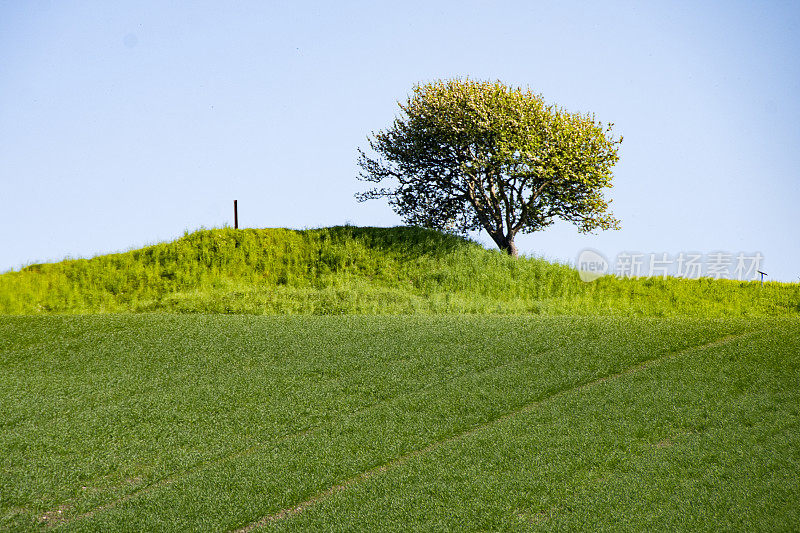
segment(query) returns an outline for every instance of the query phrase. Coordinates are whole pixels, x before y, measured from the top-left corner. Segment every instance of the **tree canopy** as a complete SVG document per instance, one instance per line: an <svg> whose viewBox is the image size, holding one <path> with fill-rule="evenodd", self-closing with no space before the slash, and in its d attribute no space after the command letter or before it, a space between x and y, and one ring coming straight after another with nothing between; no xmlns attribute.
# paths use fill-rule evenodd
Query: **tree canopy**
<svg viewBox="0 0 800 533"><path fill-rule="evenodd" d="M359 200L385 198L406 223L464 234L469 231L484 229L501 249L513 255L518 254L514 239L517 234L539 231L560 219L574 223L582 233L600 229L618 229L620 223L610 212L603 190L612 187L612 168L618 159L618 147L622 140L614 138L611 127L595 120L593 115L569 112L545 102L540 95L501 83L454 79L416 85L406 103L398 102L401 112L389 129L372 133L367 142L377 155L371 156L359 149L360 180L377 184L374 188L356 195Z"/></svg>

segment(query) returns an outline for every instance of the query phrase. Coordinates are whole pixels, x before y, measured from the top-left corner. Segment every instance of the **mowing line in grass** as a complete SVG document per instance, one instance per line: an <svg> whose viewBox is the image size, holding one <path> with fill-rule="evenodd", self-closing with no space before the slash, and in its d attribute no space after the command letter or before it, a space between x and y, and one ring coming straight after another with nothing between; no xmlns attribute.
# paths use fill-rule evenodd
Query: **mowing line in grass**
<svg viewBox="0 0 800 533"><path fill-rule="evenodd" d="M240 450L203 460L146 485L138 487L116 499L96 507L76 516L59 518L60 513L64 508L62 503L56 510L45 512L44 516L54 517L47 521L47 525L52 528L62 526L75 521L90 518L95 515L132 499L140 495L165 487L206 467L232 459L246 456L268 446L273 446L287 440L307 434L316 429L320 428L323 424L313 424L295 432L279 436L267 442L257 442ZM373 408L389 402L400 397L423 392L432 388L449 384L465 378L474 378L519 362L527 358L537 358L546 356L557 351L561 346L531 353L520 352L518 356L505 360L500 363L487 366L472 372L464 372L443 380L399 392L388 396L381 400L366 405L359 409L347 413L347 416L356 416L364 413Z"/></svg>
<svg viewBox="0 0 800 533"><path fill-rule="evenodd" d="M317 491L314 491L310 493L313 494L320 490L318 488ZM349 479L350 476L348 476L343 479ZM675 350L670 350L670 352L674 353ZM483 372L484 374L489 372L488 371L488 370ZM566 387L570 389L573 388L575 387ZM473 374L468 374L468 376L471 376ZM441 438L439 438L435 440L441 440ZM548 394L548 395L553 393L545 393ZM278 507L278 509L281 509L281 507ZM503 366L507 366L505 365L500 365ZM402 395L400 396L404 396L406 395ZM486 420L488 419L484 419L484 421ZM457 433L461 433L460 431ZM428 444L424 445L427 446ZM700 345L695 345L698 346ZM559 391L554 391L557 392ZM506 413L508 412L507 410ZM385 403L384 401L383 403ZM516 410L515 408L514 410ZM504 412L503 414L505 414ZM390 460L392 460L391 458ZM385 460L384 462L386 462ZM358 472L357 470L356 472ZM187 527L189 527L188 525Z"/></svg>
<svg viewBox="0 0 800 533"><path fill-rule="evenodd" d="M303 501L235 530L234 533L246 533L303 512L307 509L358 483L402 465L410 460L450 443L479 432L489 427L528 412L549 401L573 392L585 390L600 384L642 371L668 360L676 358L695 351L701 351L726 344L761 332L757 330L744 333L724 336L707 343L690 347L674 352L670 352L641 362L622 371L597 378L570 388L557 391L546 397L527 404L517 409L462 432L432 443L424 447L407 453L382 465L358 474Z"/></svg>
<svg viewBox="0 0 800 533"><path fill-rule="evenodd" d="M58 515L63 508L61 504L57 510L45 512L43 516L53 516L46 522L49 528L59 527L77 520L88 519L95 515L134 498L138 496L169 485L208 466L251 453L260 447L277 444L285 440L311 433L313 426L303 430L282 436L268 443L257 443L242 450L222 456L198 462L185 469L180 470L163 478L137 488L117 499L89 510L82 514L72 517L59 520Z"/></svg>
<svg viewBox="0 0 800 533"><path fill-rule="evenodd" d="M796 387L800 373L800 324L786 324L746 338L651 366L646 370L572 394L413 459L401 466L349 488L300 513L266 525L261 531L614 531L800 531L800 485L800 393Z"/></svg>
<svg viewBox="0 0 800 533"><path fill-rule="evenodd" d="M56 406L58 397L93 400L67 404L73 423L62 428L78 436L85 425L123 436L144 434L147 440L117 451L120 466L112 487L85 475L94 471L80 461L87 453L36 463L17 484L4 479L3 504L11 511L0 522L14 529L61 526L81 531L97 529L232 530L290 507L362 473L507 414L563 390L625 370L641 362L742 332L738 322L711 323L566 319L504 319L502 330L511 322L520 334L510 339L496 337L500 319L353 319L353 324L331 319L299 319L215 318L177 317L164 320L123 318L119 336L86 336L52 354L47 345L19 352L16 336L3 363L14 371L4 383L10 399L31 390L58 366L68 362L65 388L49 387L36 395ZM184 437L167 441L183 447L177 453L163 447L156 455L145 444L159 438L152 425L173 422L202 424ZM231 395L245 399L238 410L225 418L197 407L217 398L229 408ZM193 377L200 370L209 378L197 380L199 395L158 371L166 363L173 375ZM32 475L52 472L60 476L26 499L13 493L40 482ZM6 461L13 476L27 458L16 450L13 431L2 442L16 462ZM224 439L235 436L229 428L245 430L227 446L200 446L192 435ZM38 421L34 395L8 414ZM61 445L70 455L83 448L80 440L62 442L52 437L39 447ZM120 383L123 389L140 395L135 402L113 393L104 383ZM107 317L88 325L83 317L71 326L108 330ZM89 424L91 408L103 401L102 423ZM64 509L46 524L38 521L47 509ZM144 433L117 430L135 419ZM161 416L151 416L138 406L163 406ZM186 401L175 401L175 394L142 395L164 390L188 395ZM186 418L171 417L169 408L189 408ZM84 487L71 497L70 485L98 486L97 495ZM25 442L36 442L36 434L20 425L18 435L30 434ZM145 372L135 380L124 380L143 363ZM297 342L299 328L319 333ZM296 405L291 421L284 412L287 402ZM50 493L67 496L40 504ZM116 483L116 478L140 480L134 484ZM87 369L92 387L82 389ZM118 447L114 438L94 439ZM86 352L79 361L72 352ZM303 436L291 436L314 427Z"/></svg>

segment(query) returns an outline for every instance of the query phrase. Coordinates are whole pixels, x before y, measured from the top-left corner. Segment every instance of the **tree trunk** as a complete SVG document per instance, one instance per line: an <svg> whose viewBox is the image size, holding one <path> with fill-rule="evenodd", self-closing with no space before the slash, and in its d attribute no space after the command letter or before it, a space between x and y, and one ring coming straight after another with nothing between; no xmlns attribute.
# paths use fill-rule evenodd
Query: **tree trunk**
<svg viewBox="0 0 800 533"><path fill-rule="evenodd" d="M503 250L509 255L513 257L518 257L518 250L514 242L513 237L507 240L507 245Z"/></svg>
<svg viewBox="0 0 800 533"><path fill-rule="evenodd" d="M505 252L509 255L513 257L518 257L518 250L514 242L514 236L492 236L495 242L501 250Z"/></svg>

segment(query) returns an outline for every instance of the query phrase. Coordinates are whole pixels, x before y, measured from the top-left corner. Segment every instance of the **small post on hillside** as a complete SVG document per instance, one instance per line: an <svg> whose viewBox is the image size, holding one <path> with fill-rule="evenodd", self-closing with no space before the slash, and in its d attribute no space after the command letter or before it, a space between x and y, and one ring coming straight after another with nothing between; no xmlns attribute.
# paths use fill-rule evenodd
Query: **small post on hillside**
<svg viewBox="0 0 800 533"><path fill-rule="evenodd" d="M237 200L234 200L234 228L238 230L238 211Z"/></svg>
<svg viewBox="0 0 800 533"><path fill-rule="evenodd" d="M763 286L763 284L764 276L768 275L766 273L759 270L756 271L761 275L761 286Z"/></svg>

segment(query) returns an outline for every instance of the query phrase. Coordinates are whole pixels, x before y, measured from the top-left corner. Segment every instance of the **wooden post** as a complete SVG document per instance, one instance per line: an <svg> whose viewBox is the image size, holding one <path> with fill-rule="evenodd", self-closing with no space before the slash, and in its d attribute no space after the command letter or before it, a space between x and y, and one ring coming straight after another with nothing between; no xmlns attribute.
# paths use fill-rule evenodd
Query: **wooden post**
<svg viewBox="0 0 800 533"><path fill-rule="evenodd" d="M238 211L237 200L234 200L234 228L238 230Z"/></svg>

